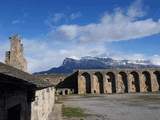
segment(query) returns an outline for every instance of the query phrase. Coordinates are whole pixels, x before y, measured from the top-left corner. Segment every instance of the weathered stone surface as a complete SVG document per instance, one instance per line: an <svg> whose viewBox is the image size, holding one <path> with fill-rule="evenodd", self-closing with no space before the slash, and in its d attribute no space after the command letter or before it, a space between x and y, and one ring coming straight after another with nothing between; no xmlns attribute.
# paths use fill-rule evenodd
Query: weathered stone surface
<svg viewBox="0 0 160 120"><path fill-rule="evenodd" d="M60 74L53 74L43 75L39 74L41 75L34 75L37 77L49 82L53 84L54 85L56 85L63 81L64 81L64 80L67 76L68 75Z"/></svg>
<svg viewBox="0 0 160 120"><path fill-rule="evenodd" d="M50 112L49 119L47 120L62 120L62 104L55 104L55 106L52 112L51 114Z"/></svg>
<svg viewBox="0 0 160 120"><path fill-rule="evenodd" d="M55 101L55 89L53 87L49 87L51 88L48 88L36 91L35 95L36 97L35 101L31 103L31 120L46 120L50 119L48 118L54 107Z"/></svg>
<svg viewBox="0 0 160 120"><path fill-rule="evenodd" d="M74 73L73 75L69 76L69 79L65 78L72 83L73 83L72 81L78 81L74 83L79 83L77 84L72 84L73 88L69 88L72 89L76 89L79 91L75 91L75 93L82 94L90 93L95 94L106 93L104 94L111 93L127 93L146 92L156 92L160 90L160 68L148 68L143 69L110 69L90 70L80 70ZM64 88L62 87L66 84L62 84L61 88ZM64 83L65 83L66 80L64 80ZM74 78L71 77L74 76Z"/></svg>
<svg viewBox="0 0 160 120"><path fill-rule="evenodd" d="M20 38L16 35L12 37L10 37L11 44L10 51L8 51L6 52L6 56L5 63L16 68L26 72L27 70L27 62L25 58L24 59L23 50L23 44L21 42Z"/></svg>
<svg viewBox="0 0 160 120"><path fill-rule="evenodd" d="M79 87L79 91L81 94L85 94L86 92L86 81L84 76L80 76Z"/></svg>
<svg viewBox="0 0 160 120"><path fill-rule="evenodd" d="M112 84L110 76L106 75L105 78L105 86L104 84L105 89L105 93L112 93Z"/></svg>

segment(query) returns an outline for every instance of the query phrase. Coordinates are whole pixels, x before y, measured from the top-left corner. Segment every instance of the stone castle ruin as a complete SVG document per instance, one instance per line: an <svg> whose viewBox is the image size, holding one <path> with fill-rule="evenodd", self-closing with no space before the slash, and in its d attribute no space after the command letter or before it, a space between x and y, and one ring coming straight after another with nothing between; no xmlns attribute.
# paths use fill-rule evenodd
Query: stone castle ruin
<svg viewBox="0 0 160 120"><path fill-rule="evenodd" d="M25 58L24 59L23 50L23 44L22 44L19 36L17 35L13 35L15 36L10 37L11 45L10 50L6 52L6 56L5 61L6 64L14 67L21 70L26 72L27 70L27 62Z"/></svg>

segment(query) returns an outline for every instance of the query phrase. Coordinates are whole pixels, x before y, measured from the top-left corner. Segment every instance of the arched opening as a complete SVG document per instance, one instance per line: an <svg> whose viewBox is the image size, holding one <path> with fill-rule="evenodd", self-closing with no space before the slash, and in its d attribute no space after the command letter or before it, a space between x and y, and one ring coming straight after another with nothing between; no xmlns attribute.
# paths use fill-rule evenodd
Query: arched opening
<svg viewBox="0 0 160 120"><path fill-rule="evenodd" d="M63 95L63 93L61 89L59 92L59 95Z"/></svg>
<svg viewBox="0 0 160 120"><path fill-rule="evenodd" d="M85 72L85 73L82 74L83 78L84 78L85 84L86 93L91 93L91 81L90 74Z"/></svg>
<svg viewBox="0 0 160 120"><path fill-rule="evenodd" d="M120 78L119 83L119 87L121 88L121 92L127 93L128 91L128 87L127 74L124 72L120 72L119 74Z"/></svg>
<svg viewBox="0 0 160 120"><path fill-rule="evenodd" d="M106 85L107 89L106 87L106 93L112 93L116 93L116 88L115 75L113 72L108 72L106 75L106 81L107 87ZM112 92L110 92L110 91L111 91Z"/></svg>
<svg viewBox="0 0 160 120"><path fill-rule="evenodd" d="M68 95L69 94L68 90L65 90L65 95Z"/></svg>
<svg viewBox="0 0 160 120"><path fill-rule="evenodd" d="M98 93L104 93L104 89L103 80L103 76L100 72L96 72L95 74L95 78L97 82L97 89L99 90L96 90L100 92ZM96 91L96 93L97 93L97 92Z"/></svg>
<svg viewBox="0 0 160 120"><path fill-rule="evenodd" d="M157 81L158 85L158 89L160 90L160 72L159 71L155 71L154 73L156 76Z"/></svg>
<svg viewBox="0 0 160 120"><path fill-rule="evenodd" d="M131 88L131 92L140 92L140 88L139 75L137 72L134 71L130 73L131 75L131 82L130 80L131 84L130 83L131 87L130 85Z"/></svg>
<svg viewBox="0 0 160 120"><path fill-rule="evenodd" d="M141 73L143 74L143 76L144 80L143 78L145 85L144 87L147 93L147 91L150 92L151 92L151 77L149 72L145 71Z"/></svg>

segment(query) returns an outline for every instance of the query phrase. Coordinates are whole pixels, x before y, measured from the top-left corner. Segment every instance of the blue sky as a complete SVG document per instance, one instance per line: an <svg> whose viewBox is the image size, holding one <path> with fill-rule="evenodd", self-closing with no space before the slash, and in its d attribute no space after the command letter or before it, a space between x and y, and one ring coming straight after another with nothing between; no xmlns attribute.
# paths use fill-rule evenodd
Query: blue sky
<svg viewBox="0 0 160 120"><path fill-rule="evenodd" d="M29 71L32 72L46 70L54 66L59 66L65 57L80 58L84 56L89 56L112 57L115 59L149 59L155 64L160 64L160 6L160 0L88 0L11 0L1 0L0 9L0 60L4 62L4 52L9 49L9 42L8 37L16 33L17 33L22 37L25 49L25 55L27 58L29 65Z"/></svg>

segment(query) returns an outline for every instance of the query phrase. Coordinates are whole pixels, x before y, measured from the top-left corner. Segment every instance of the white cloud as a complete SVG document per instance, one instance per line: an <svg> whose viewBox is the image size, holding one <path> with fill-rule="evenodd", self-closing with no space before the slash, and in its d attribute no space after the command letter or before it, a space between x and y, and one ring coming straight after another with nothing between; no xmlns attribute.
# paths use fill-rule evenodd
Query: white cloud
<svg viewBox="0 0 160 120"><path fill-rule="evenodd" d="M58 33L62 33L60 35L65 38L68 38L72 40L73 39L75 39L78 33L76 32L79 32L77 28L79 28L75 25L68 25L70 26L66 25L63 25L59 27L56 32Z"/></svg>
<svg viewBox="0 0 160 120"><path fill-rule="evenodd" d="M1 45L0 50L0 61L4 61L5 57L5 52L9 50L9 42L7 41L2 41L4 42L0 42L0 47Z"/></svg>
<svg viewBox="0 0 160 120"><path fill-rule="evenodd" d="M83 15L79 12L76 12L74 13L67 14L63 13L56 13L52 15L50 15L45 21L45 25L46 23L49 27L54 28L57 24L62 23L68 23L68 22L76 19L82 16Z"/></svg>
<svg viewBox="0 0 160 120"><path fill-rule="evenodd" d="M138 19L146 14L142 10L141 6L142 6L140 2L138 2L129 7L128 10L124 12L124 10L118 9L115 10L115 13L111 14L105 14L99 21L99 23L91 23L87 25L75 25L71 24L71 25L64 24L53 28L46 36L46 40L41 38L42 39L29 39L27 38L23 39L25 50L25 55L27 58L30 73L31 72L35 72L45 70L47 70L52 67L61 65L64 58L69 57L78 59L84 56L90 56L111 57L115 59L128 59L132 60L139 59L151 59L152 63L156 64L160 64L160 56L158 55L147 56L143 54L139 53L130 54L118 52L118 50L115 51L110 48L106 48L104 42L108 42L124 40L129 40L139 38L156 34L160 32L160 18L157 22L151 18L145 19ZM62 13L58 13L60 14L55 14L51 21L48 21L52 27L54 22L59 22L67 16ZM4 60L4 55L5 51L9 49L9 42L3 42L3 46L1 46L0 51L0 61ZM67 19L75 19L81 16L73 13L69 15L68 14Z"/></svg>
<svg viewBox="0 0 160 120"><path fill-rule="evenodd" d="M54 14L53 18L53 22L56 23L65 18L65 14L63 13L58 13Z"/></svg>
<svg viewBox="0 0 160 120"><path fill-rule="evenodd" d="M25 12L23 14L19 15L20 17L12 20L11 23L12 24L14 25L15 24L25 23L25 21L29 14Z"/></svg>
<svg viewBox="0 0 160 120"><path fill-rule="evenodd" d="M29 70L29 72L36 72L40 71L47 70L53 67L57 67L62 64L63 60L67 57L69 57L75 59L79 59L82 57L87 56L106 57L110 57L117 60L121 60L125 59L132 60L150 60L153 64L158 65L160 65L160 56L156 55L147 56L143 54L139 53L129 54L111 50L104 47L105 46L97 45L95 47L88 45L70 45L69 47L58 49L54 49L54 47L49 47L49 45L44 45L46 44L45 42L41 43L37 41L37 42L34 43L34 46L30 46L30 45L29 41L27 44L25 41L25 51L28 62ZM26 47L27 46L29 47Z"/></svg>
<svg viewBox="0 0 160 120"><path fill-rule="evenodd" d="M24 23L26 21L22 20L16 19L14 20L10 23L14 25L15 24Z"/></svg>
<svg viewBox="0 0 160 120"><path fill-rule="evenodd" d="M13 19L12 24L17 24L21 22L18 20L14 20Z"/></svg>
<svg viewBox="0 0 160 120"><path fill-rule="evenodd" d="M78 18L82 16L83 15L79 12L75 13L73 13L70 15L70 19L73 20Z"/></svg>
<svg viewBox="0 0 160 120"><path fill-rule="evenodd" d="M75 58L78 59L84 56L84 52L86 56L98 56L105 52L106 51L104 47L100 46L96 46L96 48L93 47L88 45L81 45L77 46L75 45L71 45L67 47L67 46L63 48L57 49L53 48L55 47L51 45L51 46L48 44L52 44L50 40L50 43L46 42L48 41L41 42L38 40L31 40L25 39L23 40L25 49L25 54L27 58L29 68L29 72L34 72L38 71L47 70L50 68L52 68L54 66L58 66L62 64L63 60L67 57ZM61 44L62 46L66 44Z"/></svg>
<svg viewBox="0 0 160 120"><path fill-rule="evenodd" d="M151 62L156 65L160 65L160 55L153 55L151 58Z"/></svg>
<svg viewBox="0 0 160 120"><path fill-rule="evenodd" d="M144 10L141 9L145 9L143 7L142 0L137 0L130 6L129 7L127 13L127 15L133 18L136 17L141 17L145 15L146 14Z"/></svg>
<svg viewBox="0 0 160 120"><path fill-rule="evenodd" d="M58 27L57 26L57 31L62 37L64 34L64 38L69 39L74 39L81 42L107 42L124 40L128 40L145 37L160 33L160 19L156 21L151 18L141 19L137 19L140 18L144 15L144 12L142 10L140 2L136 2L131 6L129 7L127 11L124 11L120 9L116 9L114 14L107 14L107 13L100 19L99 23L91 23L87 25L73 25L75 24L67 25L62 25Z"/></svg>
<svg viewBox="0 0 160 120"><path fill-rule="evenodd" d="M153 64L160 65L160 57L159 55L155 55L147 56L143 54L139 53L130 54L119 52L109 48L107 48L101 44L96 44L96 46L95 48L95 44L74 44L66 45L66 43L62 43L59 45L64 47L59 48L55 49L56 45L54 46L52 42L53 41L48 41L44 40L44 41L37 39L25 39L25 37L22 41L24 45L25 51L24 49L25 55L26 59L27 57L28 65L28 71L31 72L36 72L40 71L47 70L50 68L58 66L62 64L63 60L67 57L73 58L75 59L79 59L82 57L87 56L108 57L112 57L113 59L120 60L124 59L135 60L145 60L150 59ZM5 41L0 49L0 55L1 61L4 61L5 53L5 51L9 50L9 41Z"/></svg>

